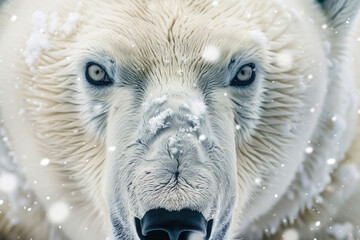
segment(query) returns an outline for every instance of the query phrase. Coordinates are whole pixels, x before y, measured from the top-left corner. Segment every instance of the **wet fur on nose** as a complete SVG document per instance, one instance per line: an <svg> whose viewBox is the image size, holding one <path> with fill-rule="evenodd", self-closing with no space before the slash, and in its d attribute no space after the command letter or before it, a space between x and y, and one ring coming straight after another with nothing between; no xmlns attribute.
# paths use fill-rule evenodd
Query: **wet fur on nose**
<svg viewBox="0 0 360 240"><path fill-rule="evenodd" d="M141 240L186 240L195 237L199 240L207 240L210 238L213 220L207 221L201 213L196 211L193 211L189 209L185 209L178 211L168 211L165 209L155 209L147 212L141 220L137 218L135 220L136 227L138 235Z"/></svg>

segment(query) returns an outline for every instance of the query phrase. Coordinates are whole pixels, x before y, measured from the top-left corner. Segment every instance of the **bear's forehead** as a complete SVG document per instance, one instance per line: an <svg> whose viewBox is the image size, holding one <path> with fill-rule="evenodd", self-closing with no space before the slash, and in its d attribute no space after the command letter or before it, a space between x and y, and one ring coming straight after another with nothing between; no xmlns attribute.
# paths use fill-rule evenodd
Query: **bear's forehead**
<svg viewBox="0 0 360 240"><path fill-rule="evenodd" d="M154 63L161 61L180 62L187 59L201 58L204 48L214 46L220 49L223 59L229 60L229 55L242 50L262 47L250 33L255 32L263 32L270 22L283 15L268 9L277 9L277 5L269 2L259 9L259 1L237 1L227 0L232 4L224 4L220 1L205 1L201 0L190 1L158 0L138 1L121 1L110 4L103 4L104 7L95 14L89 14L90 18L83 30L82 39L94 39L94 41L86 41L89 49L93 48L110 54L117 62L126 61L122 58L125 54L129 60L139 61L139 57L148 61L153 59Z"/></svg>

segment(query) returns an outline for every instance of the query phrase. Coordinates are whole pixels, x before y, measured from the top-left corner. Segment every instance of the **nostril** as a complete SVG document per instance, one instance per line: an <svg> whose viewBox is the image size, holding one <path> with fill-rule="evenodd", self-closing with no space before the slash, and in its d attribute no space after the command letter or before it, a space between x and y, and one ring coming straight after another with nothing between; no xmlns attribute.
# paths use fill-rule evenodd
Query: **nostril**
<svg viewBox="0 0 360 240"><path fill-rule="evenodd" d="M179 211L168 211L164 209L155 209L147 212L141 220L137 218L135 220L136 228L138 235L141 240L207 240L210 238L212 226L212 220L206 221L204 217L200 212L194 211L188 209L184 209Z"/></svg>
<svg viewBox="0 0 360 240"><path fill-rule="evenodd" d="M168 233L165 231L159 230L155 230L157 231L150 231L146 237L147 240L170 240L169 237Z"/></svg>

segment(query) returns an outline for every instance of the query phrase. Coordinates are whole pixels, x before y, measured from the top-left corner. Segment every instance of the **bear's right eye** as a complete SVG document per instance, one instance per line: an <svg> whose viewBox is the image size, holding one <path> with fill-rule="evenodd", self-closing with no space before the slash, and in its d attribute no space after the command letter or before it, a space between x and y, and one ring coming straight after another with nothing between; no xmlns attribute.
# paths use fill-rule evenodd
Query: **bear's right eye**
<svg viewBox="0 0 360 240"><path fill-rule="evenodd" d="M241 87L249 85L254 82L256 75L256 69L255 64L251 63L244 65L237 71L236 76L235 76L230 83L230 86L239 87Z"/></svg>
<svg viewBox="0 0 360 240"><path fill-rule="evenodd" d="M104 68L99 65L100 64L92 63L88 63L86 67L86 75L85 73L88 82L94 85L103 86L112 84L112 82L108 75L104 69Z"/></svg>

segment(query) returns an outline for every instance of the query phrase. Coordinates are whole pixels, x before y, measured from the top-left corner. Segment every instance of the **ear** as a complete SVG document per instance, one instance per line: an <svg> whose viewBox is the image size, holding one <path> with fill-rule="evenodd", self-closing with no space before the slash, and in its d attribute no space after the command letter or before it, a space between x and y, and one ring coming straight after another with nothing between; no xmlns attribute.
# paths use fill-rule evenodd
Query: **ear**
<svg viewBox="0 0 360 240"><path fill-rule="evenodd" d="M348 32L358 13L360 5L360 0L317 0L321 7L328 20L328 26L332 28L335 33L344 33Z"/></svg>

